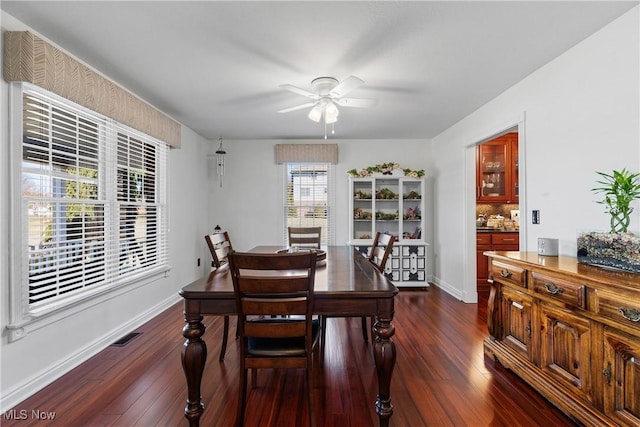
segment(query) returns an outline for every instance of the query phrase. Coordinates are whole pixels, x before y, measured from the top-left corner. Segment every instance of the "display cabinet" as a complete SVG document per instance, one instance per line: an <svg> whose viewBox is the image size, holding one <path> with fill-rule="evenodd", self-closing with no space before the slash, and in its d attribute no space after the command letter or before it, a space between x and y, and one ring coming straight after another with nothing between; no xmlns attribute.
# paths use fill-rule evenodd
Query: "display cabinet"
<svg viewBox="0 0 640 427"><path fill-rule="evenodd" d="M481 203L504 203L517 204L519 201L518 134L515 132L511 132L479 145L476 150L477 174L477 201Z"/></svg>
<svg viewBox="0 0 640 427"><path fill-rule="evenodd" d="M350 198L349 244L355 247L364 254L368 253L376 232L392 234L398 238L386 266L385 275L398 285L413 286L427 286L427 251L423 233L425 217L425 184L422 178L379 176L380 177L349 178Z"/></svg>

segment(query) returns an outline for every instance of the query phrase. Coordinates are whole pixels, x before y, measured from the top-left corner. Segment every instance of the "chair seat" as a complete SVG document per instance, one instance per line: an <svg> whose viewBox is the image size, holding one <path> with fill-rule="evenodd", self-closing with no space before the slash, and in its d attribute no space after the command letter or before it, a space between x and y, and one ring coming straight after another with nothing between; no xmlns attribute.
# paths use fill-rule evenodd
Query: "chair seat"
<svg viewBox="0 0 640 427"><path fill-rule="evenodd" d="M247 350L248 354L255 356L264 356L268 357L305 355L305 341L304 337L286 338L270 338L248 337ZM315 342L318 336L319 328L319 319L313 319L312 324L313 341ZM278 318L276 319L261 319L260 322L277 322L290 321L295 319L286 319Z"/></svg>

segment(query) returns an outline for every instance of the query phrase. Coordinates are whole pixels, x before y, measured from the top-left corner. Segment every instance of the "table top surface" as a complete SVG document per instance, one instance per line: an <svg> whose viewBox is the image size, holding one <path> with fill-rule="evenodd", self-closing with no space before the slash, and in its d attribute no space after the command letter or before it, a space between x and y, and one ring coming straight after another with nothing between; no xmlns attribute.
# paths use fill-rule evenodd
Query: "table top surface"
<svg viewBox="0 0 640 427"><path fill-rule="evenodd" d="M397 287L375 268L365 257L350 246L330 246L326 248L326 260L317 265L314 290L315 299L348 297L371 298L393 298L398 292ZM228 299L234 297L232 281L228 266L224 266L189 284L181 289L179 293L184 299ZM259 253L275 253L283 249L282 246L257 246L249 251Z"/></svg>

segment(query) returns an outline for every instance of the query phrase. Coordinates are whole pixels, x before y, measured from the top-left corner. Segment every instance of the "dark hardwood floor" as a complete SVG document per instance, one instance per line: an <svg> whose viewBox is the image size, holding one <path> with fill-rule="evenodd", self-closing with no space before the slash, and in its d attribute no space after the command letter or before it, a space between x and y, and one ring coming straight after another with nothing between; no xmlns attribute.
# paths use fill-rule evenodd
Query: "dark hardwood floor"
<svg viewBox="0 0 640 427"><path fill-rule="evenodd" d="M444 426L573 426L572 422L511 372L483 356L482 342L486 335L484 304L464 304L433 286L427 290L404 290L397 296L395 318L397 359L391 387L394 412L390 424L395 427ZM123 347L111 346L16 407L15 415L26 414L26 420L9 420L6 411L0 419L2 426L185 426L186 385L180 361L183 320L181 303L134 331L143 333ZM313 401L318 427L355 427L378 425L373 406L377 387L371 347L362 340L360 318L343 319L331 318L328 322L325 361L314 373ZM218 363L222 318L207 317L205 321L208 356L202 390L205 408L200 425L205 427L232 426L235 418L238 386L238 352L234 343L235 321L231 321L230 340L225 363ZM259 371L257 387L251 389L247 406L246 426L295 427L308 425L304 400L304 376L302 371ZM53 420L37 421L31 411L56 412Z"/></svg>

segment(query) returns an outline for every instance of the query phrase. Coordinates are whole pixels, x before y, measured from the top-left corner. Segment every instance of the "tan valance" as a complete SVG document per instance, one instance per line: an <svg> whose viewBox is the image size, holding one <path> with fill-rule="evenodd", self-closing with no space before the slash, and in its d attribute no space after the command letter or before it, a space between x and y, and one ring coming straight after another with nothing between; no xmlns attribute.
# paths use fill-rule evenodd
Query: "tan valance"
<svg viewBox="0 0 640 427"><path fill-rule="evenodd" d="M28 31L7 31L4 36L3 74L6 81L25 81L36 85L96 112L111 118L123 124L161 140L173 147L181 147L181 125L166 115L57 48Z"/></svg>
<svg viewBox="0 0 640 427"><path fill-rule="evenodd" d="M297 162L302 163L338 163L338 144L277 144L275 147L275 160L277 164Z"/></svg>

